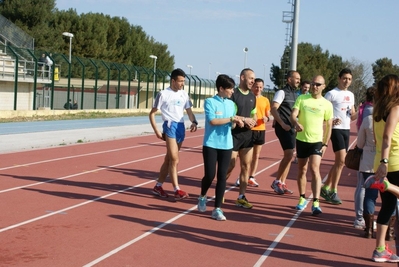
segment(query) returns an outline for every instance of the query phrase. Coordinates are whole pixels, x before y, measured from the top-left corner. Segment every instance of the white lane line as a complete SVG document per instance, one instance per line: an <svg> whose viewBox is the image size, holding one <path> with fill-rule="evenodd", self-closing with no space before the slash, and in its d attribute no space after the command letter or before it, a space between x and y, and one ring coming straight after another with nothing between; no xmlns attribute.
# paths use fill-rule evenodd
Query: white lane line
<svg viewBox="0 0 399 267"><path fill-rule="evenodd" d="M132 245L146 237L152 234L170 224L187 214L188 214L197 208L197 204L189 209L183 212L163 223L155 227L141 235L129 241L118 247L103 255L89 263L86 264L82 267L89 267L99 263L100 262L119 252L124 249ZM256 173L258 174L263 172L279 163L281 160L271 164L267 167ZM237 186L231 186L230 188L224 192L228 192ZM211 198L207 198L207 202L214 199L216 197L214 196Z"/></svg>
<svg viewBox="0 0 399 267"><path fill-rule="evenodd" d="M152 180L133 186L111 193L93 199L62 209L56 211L50 212L48 214L33 218L17 224L11 225L7 227L3 228L0 229L0 233L3 232L31 223L51 216L66 212L67 211L86 205L112 196L121 193L125 192L129 190L143 186L156 181L157 180ZM184 172L201 166L204 164L199 164L189 168L179 171L179 173Z"/></svg>
<svg viewBox="0 0 399 267"><path fill-rule="evenodd" d="M13 169L21 167L25 167L33 165L35 165L52 162L70 159L90 156L102 154L115 152L132 149L148 146L150 146L156 144L161 144L165 142L163 141L158 141L160 142L155 142L146 144L127 147L115 149L106 150L102 151L83 154L70 156L67 157L55 158L47 160L39 161L28 163L15 165L6 167L0 168L0 171L4 170ZM194 136L186 137L185 139L195 138L198 137L202 137L202 135L196 135L198 136Z"/></svg>
<svg viewBox="0 0 399 267"><path fill-rule="evenodd" d="M70 178L87 174L99 171L106 170L109 168L112 168L143 161L152 159L165 156L165 152L164 154L160 154L155 156L144 158L139 159L127 162L125 162L105 167L95 169L87 171L77 173L61 177L55 179L51 179L41 182L20 186L2 190L0 190L0 194L20 189L27 188L47 183L50 183ZM191 149L201 147L199 146L191 148L183 149L182 148L181 152L186 151L190 151Z"/></svg>

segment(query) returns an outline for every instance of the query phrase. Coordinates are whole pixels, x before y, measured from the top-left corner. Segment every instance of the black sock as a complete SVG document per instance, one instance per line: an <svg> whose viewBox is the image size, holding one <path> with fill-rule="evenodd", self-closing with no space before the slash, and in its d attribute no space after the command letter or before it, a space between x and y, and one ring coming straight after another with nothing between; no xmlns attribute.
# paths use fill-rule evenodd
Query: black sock
<svg viewBox="0 0 399 267"><path fill-rule="evenodd" d="M300 194L300 197L306 198L305 195L306 194Z"/></svg>

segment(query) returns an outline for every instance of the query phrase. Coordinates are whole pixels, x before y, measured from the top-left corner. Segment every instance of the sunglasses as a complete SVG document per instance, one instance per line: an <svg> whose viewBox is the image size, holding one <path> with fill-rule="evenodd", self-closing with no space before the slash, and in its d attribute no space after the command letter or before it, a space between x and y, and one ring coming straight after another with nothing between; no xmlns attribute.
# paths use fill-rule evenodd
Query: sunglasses
<svg viewBox="0 0 399 267"><path fill-rule="evenodd" d="M311 83L312 87L313 86L319 87L324 84L320 83Z"/></svg>

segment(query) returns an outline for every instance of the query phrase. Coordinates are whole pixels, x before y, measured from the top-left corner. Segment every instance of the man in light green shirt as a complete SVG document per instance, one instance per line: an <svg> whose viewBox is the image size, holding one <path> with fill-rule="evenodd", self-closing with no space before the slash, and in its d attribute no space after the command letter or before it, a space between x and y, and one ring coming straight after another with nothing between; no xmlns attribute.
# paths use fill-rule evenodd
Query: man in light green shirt
<svg viewBox="0 0 399 267"><path fill-rule="evenodd" d="M306 207L307 203L305 195L306 191L306 174L309 163L311 169L312 179L311 185L313 194L312 215L317 215L322 213L319 203L320 190L322 182L320 172L320 167L321 159L328 145L331 134L333 114L333 107L331 103L322 96L322 92L325 88L325 81L323 76L317 75L312 80L310 90L310 94L299 96L294 104L291 116L291 120L297 132L296 139L296 144L298 163L298 175L297 179L300 198L298 205L296 207L297 210L302 210ZM326 122L326 126L323 132L324 122Z"/></svg>

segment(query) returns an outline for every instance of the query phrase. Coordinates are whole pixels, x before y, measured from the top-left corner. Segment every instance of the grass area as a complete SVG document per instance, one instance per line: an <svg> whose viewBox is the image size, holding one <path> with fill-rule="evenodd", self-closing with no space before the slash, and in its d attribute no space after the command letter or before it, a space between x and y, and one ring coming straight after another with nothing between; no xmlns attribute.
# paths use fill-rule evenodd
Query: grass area
<svg viewBox="0 0 399 267"><path fill-rule="evenodd" d="M143 112L139 113L140 112L124 113L116 113L96 112L79 112L81 113L69 114L56 115L40 116L24 117L4 118L0 118L0 123L13 122L19 122L40 121L44 121L65 120L72 120L85 119L108 118L126 117L143 116L148 116L148 113Z"/></svg>

